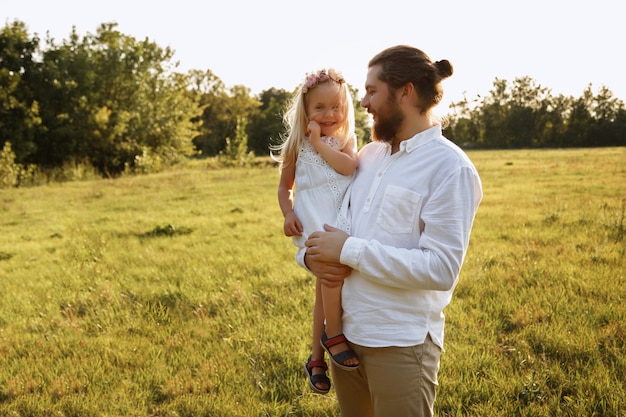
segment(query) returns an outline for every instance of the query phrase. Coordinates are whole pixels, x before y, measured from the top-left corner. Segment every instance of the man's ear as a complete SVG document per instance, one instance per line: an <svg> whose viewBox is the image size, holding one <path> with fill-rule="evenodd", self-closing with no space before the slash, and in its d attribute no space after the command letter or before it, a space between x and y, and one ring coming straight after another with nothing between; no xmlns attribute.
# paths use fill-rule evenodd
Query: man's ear
<svg viewBox="0 0 626 417"><path fill-rule="evenodd" d="M409 82L404 85L400 90L401 96L402 101L406 98L410 98L414 95L415 91L415 88L413 84Z"/></svg>

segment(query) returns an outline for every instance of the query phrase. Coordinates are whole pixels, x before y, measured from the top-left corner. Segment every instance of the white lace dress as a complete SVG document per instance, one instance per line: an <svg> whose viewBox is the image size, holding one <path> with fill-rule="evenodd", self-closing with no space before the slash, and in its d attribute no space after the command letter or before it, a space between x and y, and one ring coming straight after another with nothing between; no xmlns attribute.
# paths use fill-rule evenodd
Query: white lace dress
<svg viewBox="0 0 626 417"><path fill-rule="evenodd" d="M347 208L348 196L348 190L354 175L345 176L335 171L320 155L307 140L299 150L295 175L294 212L302 224L304 230L302 236L294 236L293 241L296 246L304 248L304 243L312 232L322 230L324 223L350 233L350 225ZM339 149L339 141L332 137L322 137L322 140L334 148Z"/></svg>

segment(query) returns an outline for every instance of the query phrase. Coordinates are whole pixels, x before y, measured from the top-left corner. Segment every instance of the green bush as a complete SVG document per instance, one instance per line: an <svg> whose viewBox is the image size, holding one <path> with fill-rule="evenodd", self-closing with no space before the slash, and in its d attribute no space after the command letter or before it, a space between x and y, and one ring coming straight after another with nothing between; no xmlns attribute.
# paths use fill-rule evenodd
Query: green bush
<svg viewBox="0 0 626 417"><path fill-rule="evenodd" d="M15 154L12 150L10 142L5 142L2 150L0 153L0 188L7 188L15 186L18 184L19 172L19 165L15 163Z"/></svg>

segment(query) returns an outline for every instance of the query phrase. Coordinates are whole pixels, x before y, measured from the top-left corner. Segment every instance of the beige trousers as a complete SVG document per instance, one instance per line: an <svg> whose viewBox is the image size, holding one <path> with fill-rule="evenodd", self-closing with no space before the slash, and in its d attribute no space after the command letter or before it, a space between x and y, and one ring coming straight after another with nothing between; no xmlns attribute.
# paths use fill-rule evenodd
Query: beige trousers
<svg viewBox="0 0 626 417"><path fill-rule="evenodd" d="M339 402L342 417L425 417L433 415L433 406L435 399L441 350L428 336L423 344L407 347L370 348L352 344L351 346L357 354L361 364L356 371L346 371L331 365L333 383Z"/></svg>

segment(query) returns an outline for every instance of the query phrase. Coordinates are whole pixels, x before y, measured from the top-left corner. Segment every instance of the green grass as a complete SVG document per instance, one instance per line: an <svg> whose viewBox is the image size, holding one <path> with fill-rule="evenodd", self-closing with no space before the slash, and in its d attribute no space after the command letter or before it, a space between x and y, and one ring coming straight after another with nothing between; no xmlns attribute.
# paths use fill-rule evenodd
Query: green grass
<svg viewBox="0 0 626 417"><path fill-rule="evenodd" d="M310 345L313 279L295 265L292 242L282 235L282 220L276 199L277 171L273 166L248 169L210 169L200 164L171 172L112 180L85 181L0 191L0 416L338 416L334 391L325 397L309 391L301 369ZM446 351L442 357L436 412L438 416L617 416L626 414L626 353L625 260L626 148L513 151L477 151L470 154L482 176L485 196L476 218L471 245L452 304L447 308Z"/></svg>

